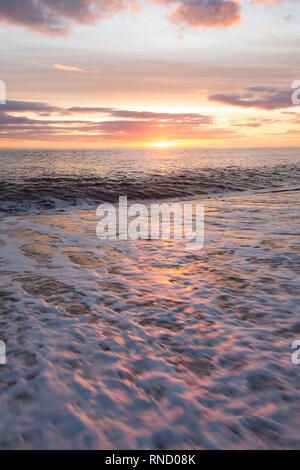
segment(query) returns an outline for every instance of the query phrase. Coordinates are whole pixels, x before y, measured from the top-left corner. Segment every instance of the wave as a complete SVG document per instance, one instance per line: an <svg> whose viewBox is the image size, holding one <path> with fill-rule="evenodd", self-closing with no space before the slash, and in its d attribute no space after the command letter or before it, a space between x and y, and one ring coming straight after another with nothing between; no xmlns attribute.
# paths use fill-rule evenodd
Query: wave
<svg viewBox="0 0 300 470"><path fill-rule="evenodd" d="M176 171L165 173L124 173L113 173L105 177L95 176L73 176L37 177L14 180L0 180L0 210L5 211L21 210L62 208L81 203L91 204L105 202L114 203L118 201L119 196L127 196L129 200L137 201L142 200L184 199L247 191L285 191L290 188L299 190L300 172L300 165L279 165L274 167L242 168L237 167L217 168L210 168Z"/></svg>

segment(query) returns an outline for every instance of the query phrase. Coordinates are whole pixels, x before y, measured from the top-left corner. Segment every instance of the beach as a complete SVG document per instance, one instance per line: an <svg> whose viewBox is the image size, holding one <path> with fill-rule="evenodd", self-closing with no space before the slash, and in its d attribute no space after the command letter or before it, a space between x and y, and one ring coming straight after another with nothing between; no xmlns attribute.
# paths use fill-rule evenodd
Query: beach
<svg viewBox="0 0 300 470"><path fill-rule="evenodd" d="M299 367L292 363L292 342L300 338L299 281L299 190L280 189L276 190L218 195L198 199L205 208L205 245L201 251L185 250L184 240L99 240L96 235L96 207L84 208L73 207L39 211L2 213L0 221L0 274L1 338L7 344L7 365L0 367L0 449L12 449L271 449L299 448L300 393Z"/></svg>

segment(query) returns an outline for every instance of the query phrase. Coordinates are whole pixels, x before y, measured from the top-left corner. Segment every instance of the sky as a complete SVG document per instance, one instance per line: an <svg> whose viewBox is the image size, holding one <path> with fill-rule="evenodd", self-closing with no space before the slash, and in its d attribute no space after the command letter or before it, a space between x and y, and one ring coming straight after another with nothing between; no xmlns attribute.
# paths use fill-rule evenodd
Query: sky
<svg viewBox="0 0 300 470"><path fill-rule="evenodd" d="M300 79L300 30L299 26L300 0L16 0L0 0L0 80L6 84L6 104L0 104L0 147L123 147L155 145L160 142L172 145L215 147L280 146L299 146L300 105L292 103L292 83Z"/></svg>

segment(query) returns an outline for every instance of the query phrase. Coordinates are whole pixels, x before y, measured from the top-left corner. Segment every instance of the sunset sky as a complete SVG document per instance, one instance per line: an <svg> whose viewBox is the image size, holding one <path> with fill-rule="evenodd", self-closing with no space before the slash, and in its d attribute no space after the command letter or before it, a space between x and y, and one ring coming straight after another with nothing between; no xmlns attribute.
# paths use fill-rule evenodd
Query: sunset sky
<svg viewBox="0 0 300 470"><path fill-rule="evenodd" d="M291 103L292 82L300 79L300 30L299 26L300 0L147 0L0 0L0 31L1 53L0 79L7 84L7 105L0 105L0 147L79 147L136 146L164 142L182 145L211 146L295 146L299 144L300 130L300 107Z"/></svg>

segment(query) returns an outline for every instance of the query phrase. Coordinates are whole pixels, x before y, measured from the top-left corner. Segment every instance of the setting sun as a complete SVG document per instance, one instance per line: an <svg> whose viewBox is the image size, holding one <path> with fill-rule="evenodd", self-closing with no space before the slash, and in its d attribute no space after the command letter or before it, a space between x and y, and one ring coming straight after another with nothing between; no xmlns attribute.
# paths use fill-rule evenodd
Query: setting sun
<svg viewBox="0 0 300 470"><path fill-rule="evenodd" d="M157 142L149 143L150 146L153 147L163 148L175 146L179 145L179 143L173 142L168 142L160 141L162 142Z"/></svg>

